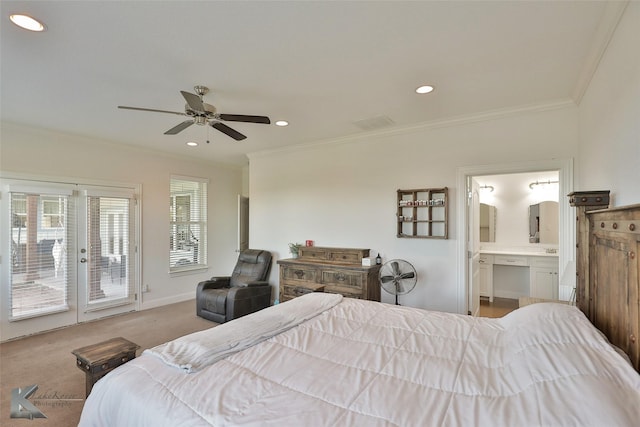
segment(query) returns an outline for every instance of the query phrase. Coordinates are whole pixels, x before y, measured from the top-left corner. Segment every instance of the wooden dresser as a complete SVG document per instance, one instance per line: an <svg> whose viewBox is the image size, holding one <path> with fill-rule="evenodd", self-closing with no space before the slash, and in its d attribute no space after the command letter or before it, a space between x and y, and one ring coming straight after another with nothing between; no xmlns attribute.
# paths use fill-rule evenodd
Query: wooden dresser
<svg viewBox="0 0 640 427"><path fill-rule="evenodd" d="M380 285L378 279L380 265L362 266L362 258L369 256L369 249L314 247L301 247L298 259L285 259L277 261L279 265L279 300L283 302L310 292L325 292L342 294L347 297L380 301Z"/></svg>

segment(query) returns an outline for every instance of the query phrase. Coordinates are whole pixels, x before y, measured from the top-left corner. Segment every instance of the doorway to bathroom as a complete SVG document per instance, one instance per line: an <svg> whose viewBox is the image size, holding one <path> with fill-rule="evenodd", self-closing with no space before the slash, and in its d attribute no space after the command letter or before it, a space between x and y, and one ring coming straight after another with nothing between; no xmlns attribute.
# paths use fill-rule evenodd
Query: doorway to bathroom
<svg viewBox="0 0 640 427"><path fill-rule="evenodd" d="M575 226L569 205L562 200L573 188L572 160L554 160L508 165L495 165L458 168L459 193L458 228L458 267L459 310L464 313L480 315L480 298L487 299L504 298L516 301L519 296L531 296L531 283L534 283L533 291L558 299L568 299L571 293L558 284L569 261L574 259ZM530 206L538 203L546 198L555 198L557 202L557 243L534 243L530 234L531 226ZM494 208L489 220L493 222L493 229L480 231L480 227L485 225L480 218L480 205L483 201ZM539 237L541 227L552 227L547 223L534 218L533 222L537 228ZM506 188L510 186L526 187L519 195ZM489 239L492 234L495 242L480 242L480 234ZM494 290L486 289L487 282L495 286ZM557 267L551 266L555 257ZM555 192L555 196L548 195Z"/></svg>

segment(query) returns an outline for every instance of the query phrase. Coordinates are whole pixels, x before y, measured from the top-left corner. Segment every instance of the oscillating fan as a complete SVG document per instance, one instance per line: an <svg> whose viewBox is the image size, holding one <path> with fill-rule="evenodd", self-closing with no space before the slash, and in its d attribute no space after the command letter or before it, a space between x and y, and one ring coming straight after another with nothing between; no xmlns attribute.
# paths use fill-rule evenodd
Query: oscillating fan
<svg viewBox="0 0 640 427"><path fill-rule="evenodd" d="M415 287L417 280L417 276L416 271L412 264L404 260L394 259L383 264L379 272L379 280L383 289L390 294L395 295L395 302L398 306L398 295L408 294Z"/></svg>

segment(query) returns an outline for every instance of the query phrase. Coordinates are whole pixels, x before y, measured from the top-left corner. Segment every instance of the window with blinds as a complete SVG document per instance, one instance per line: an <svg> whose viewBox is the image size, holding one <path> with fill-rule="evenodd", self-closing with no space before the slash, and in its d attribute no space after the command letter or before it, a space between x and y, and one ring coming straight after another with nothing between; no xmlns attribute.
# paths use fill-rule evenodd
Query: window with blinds
<svg viewBox="0 0 640 427"><path fill-rule="evenodd" d="M170 227L169 252L170 272L177 272L203 268L207 268L207 180L203 179L173 176L170 183Z"/></svg>
<svg viewBox="0 0 640 427"><path fill-rule="evenodd" d="M10 288L10 320L16 320L69 310L68 301L69 286L73 279L73 271L68 264L70 258L66 255L74 250L69 246L74 239L72 235L76 223L72 207L73 201L68 194L35 194L23 192L10 192L11 237Z"/></svg>

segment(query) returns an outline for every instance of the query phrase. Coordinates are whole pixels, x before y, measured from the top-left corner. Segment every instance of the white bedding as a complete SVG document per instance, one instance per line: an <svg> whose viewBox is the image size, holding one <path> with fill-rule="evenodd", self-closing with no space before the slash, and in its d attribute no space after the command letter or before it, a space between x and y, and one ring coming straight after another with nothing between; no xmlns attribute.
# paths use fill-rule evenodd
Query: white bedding
<svg viewBox="0 0 640 427"><path fill-rule="evenodd" d="M228 322L214 328L194 333L144 351L159 358L166 364L183 370L187 373L192 373L202 369L225 357L255 345L269 338L285 331L305 321L314 317L339 303L344 296L338 294L321 293L311 298L297 298L288 304L259 311L243 318L241 322Z"/></svg>
<svg viewBox="0 0 640 427"><path fill-rule="evenodd" d="M477 318L345 298L339 304L288 330L191 373L166 364L159 358L147 353L115 370L97 383L85 404L80 426L345 426L553 426L557 425L604 426L637 426L640 419L640 377L575 307L559 304L534 304L519 309L500 319ZM314 294L298 298L315 299ZM244 317L231 322L241 323Z"/></svg>

